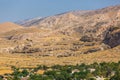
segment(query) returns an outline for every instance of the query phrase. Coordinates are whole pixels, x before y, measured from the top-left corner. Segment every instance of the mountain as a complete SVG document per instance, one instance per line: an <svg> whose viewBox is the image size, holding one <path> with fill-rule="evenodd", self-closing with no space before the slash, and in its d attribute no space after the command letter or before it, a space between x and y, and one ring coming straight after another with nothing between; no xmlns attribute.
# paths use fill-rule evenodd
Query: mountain
<svg viewBox="0 0 120 80"><path fill-rule="evenodd" d="M88 64L90 63L97 62L101 62L105 61L108 62L112 61L116 62L120 60L120 9L120 5L116 5L118 6L112 6L101 9L95 10L81 11L72 11L48 17L42 18L36 18L25 20L16 23L19 24L17 25L24 26L24 28L14 29L15 30L12 29L0 34L0 53L4 53L4 56L6 56L5 53L10 53L11 56L16 56L16 61L9 59L7 59L12 61L9 62L5 64L9 65L11 65L10 62L13 62L18 63L16 62L17 60L19 63L18 57L18 55L23 57L24 55L24 59L20 58L21 59L23 63L20 62L21 63L16 64L16 65L20 66L20 64L23 64L25 59L25 66L33 66L40 64L50 65L59 64L63 65L64 64L78 64L83 62ZM8 29L10 28L6 28L4 29ZM24 66L21 65L23 68Z"/></svg>
<svg viewBox="0 0 120 80"><path fill-rule="evenodd" d="M13 30L15 30L21 28L23 27L16 24L9 22L7 22L5 23L0 24L0 33L7 32Z"/></svg>
<svg viewBox="0 0 120 80"><path fill-rule="evenodd" d="M91 22L91 25L95 20L96 24L98 20L98 22L102 20L109 22L112 18L116 18L115 17L119 11L120 6L118 4L117 6L113 6L97 10L81 11L82 10L78 11L73 11L60 14L53 16L43 18L32 20L34 22L29 22L29 19L28 22L27 21L23 24L22 25L22 26L26 26L28 24L27 26L32 26L43 27L49 27L53 28L58 27L59 24L61 26L60 29L63 25L63 27L66 26L70 26L71 23L73 25L78 24L82 24L87 23L89 26ZM76 25L75 27L77 27ZM119 17L119 14L118 15ZM94 21L91 21L92 20Z"/></svg>
<svg viewBox="0 0 120 80"><path fill-rule="evenodd" d="M34 18L23 20L15 22L16 24L26 26L30 25L32 23L36 23L36 22L41 20L43 18L41 17L36 17L38 18Z"/></svg>
<svg viewBox="0 0 120 80"><path fill-rule="evenodd" d="M97 10L85 11L73 11L60 14L57 15L44 18L37 19L30 21L29 20L25 22L22 26L26 26L31 27L29 26L34 26L39 28L52 29L52 32L55 33L57 32L62 33L69 35L75 34L75 35L79 37L84 36L90 37L94 39L94 40L103 41L106 35L113 26L119 28L120 24L120 6L118 5L116 6L112 6L105 8Z"/></svg>

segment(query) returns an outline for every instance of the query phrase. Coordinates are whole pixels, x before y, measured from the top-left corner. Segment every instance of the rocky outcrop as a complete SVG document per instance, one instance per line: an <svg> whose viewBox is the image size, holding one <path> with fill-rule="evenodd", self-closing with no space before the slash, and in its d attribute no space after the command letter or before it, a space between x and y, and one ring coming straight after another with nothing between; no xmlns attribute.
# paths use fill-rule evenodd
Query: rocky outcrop
<svg viewBox="0 0 120 80"><path fill-rule="evenodd" d="M0 53L13 53L14 49L14 47L8 47L4 48L0 48Z"/></svg>
<svg viewBox="0 0 120 80"><path fill-rule="evenodd" d="M112 29L111 27L105 37L103 42L108 45L112 48L117 46L120 45L120 27L112 27Z"/></svg>

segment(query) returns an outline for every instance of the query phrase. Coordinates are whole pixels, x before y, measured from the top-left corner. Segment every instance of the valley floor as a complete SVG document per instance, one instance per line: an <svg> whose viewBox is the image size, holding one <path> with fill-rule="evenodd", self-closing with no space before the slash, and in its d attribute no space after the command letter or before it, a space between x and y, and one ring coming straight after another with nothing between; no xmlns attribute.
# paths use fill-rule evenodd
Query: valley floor
<svg viewBox="0 0 120 80"><path fill-rule="evenodd" d="M61 65L74 65L82 63L90 64L96 62L116 62L120 61L120 55L119 46L117 47L109 50L97 52L89 54L81 54L78 56L63 57L57 58L59 57L52 57L48 56L44 57L39 56L38 53L32 54L14 54L6 53L2 54L1 52L0 57L0 74L10 73L12 72L11 70L11 66L15 66L21 68L33 68L37 66L38 65L45 65L50 66L58 64Z"/></svg>

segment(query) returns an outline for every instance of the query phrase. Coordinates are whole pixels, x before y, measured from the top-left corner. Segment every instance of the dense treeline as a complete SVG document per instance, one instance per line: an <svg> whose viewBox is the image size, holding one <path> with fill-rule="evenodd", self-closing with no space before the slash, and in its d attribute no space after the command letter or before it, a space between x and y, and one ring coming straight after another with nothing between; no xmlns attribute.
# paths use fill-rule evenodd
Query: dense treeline
<svg viewBox="0 0 120 80"><path fill-rule="evenodd" d="M6 74L7 77L5 78L8 80L96 80L101 78L101 79L103 78L105 80L120 80L120 61L117 63L113 63L115 62L108 63L104 62L102 63L95 63L88 65L87 65L83 63L79 65L80 64L74 65L76 66L72 65L67 65L63 66L59 65L55 65L50 67L48 67L44 65L43 66L39 65L39 66L33 69L21 69L14 67L12 67L12 68L14 72L11 74ZM36 73L40 70L44 71L43 74ZM2 80L2 78L0 79L1 80Z"/></svg>

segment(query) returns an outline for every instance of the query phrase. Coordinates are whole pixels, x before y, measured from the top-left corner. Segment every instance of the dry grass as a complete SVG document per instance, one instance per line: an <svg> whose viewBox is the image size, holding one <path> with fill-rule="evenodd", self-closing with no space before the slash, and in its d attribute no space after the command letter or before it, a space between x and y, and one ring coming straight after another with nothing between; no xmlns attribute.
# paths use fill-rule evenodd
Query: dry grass
<svg viewBox="0 0 120 80"><path fill-rule="evenodd" d="M4 70L0 70L0 75L9 74L11 74L13 71L9 69L2 69Z"/></svg>
<svg viewBox="0 0 120 80"><path fill-rule="evenodd" d="M38 69L37 74L44 74L45 70L39 70Z"/></svg>
<svg viewBox="0 0 120 80"><path fill-rule="evenodd" d="M59 58L54 56L49 56L43 57L38 55L42 53L40 52L31 54L15 53L14 54L8 53L0 53L0 74L4 74L4 73L12 71L10 69L11 66L21 67L20 68L24 67L29 68L33 68L37 66L38 65L45 65L49 66L58 64L61 65L73 65L83 63L89 64L95 62L116 62L120 60L120 50L119 52L120 46L117 47L113 49L111 49L104 51L100 51L88 54L79 54L81 51L87 51L89 49L98 47L100 45L97 45L93 46L86 46L79 48L77 51L73 52L78 54L80 55L76 56L64 57ZM33 48L35 47L43 49L45 48L50 49L54 48L58 48L60 50L56 50L43 52L43 54L46 53L56 53L54 54L65 52L70 52L70 48L72 48L76 45L78 46L84 43L78 40L80 39L73 37L71 39L71 36L67 36L60 34L57 36L53 35L51 36L40 38L35 41L34 42ZM22 44L22 43L26 43L26 41L18 41L18 43L14 43L14 41L10 40L1 40L0 47L4 47L15 46Z"/></svg>
<svg viewBox="0 0 120 80"><path fill-rule="evenodd" d="M120 60L120 52L116 50L118 49L117 48L119 49L120 47L117 47L114 49L103 51L98 52L89 54L82 54L76 57L64 57L60 58L54 57L44 57L36 56L36 54L7 54L9 53L0 54L0 70L1 68L0 72L2 73L3 71L3 73L8 70L9 71L7 72L11 72L11 71L7 69L10 69L11 66L22 67L30 68L33 67L37 67L35 66L42 64L40 65L45 65L49 66L57 64L64 65L70 65L68 64L73 65L82 63L91 64L89 63L100 62L116 62ZM6 68L7 70L5 70Z"/></svg>

